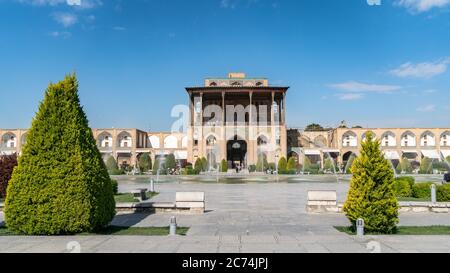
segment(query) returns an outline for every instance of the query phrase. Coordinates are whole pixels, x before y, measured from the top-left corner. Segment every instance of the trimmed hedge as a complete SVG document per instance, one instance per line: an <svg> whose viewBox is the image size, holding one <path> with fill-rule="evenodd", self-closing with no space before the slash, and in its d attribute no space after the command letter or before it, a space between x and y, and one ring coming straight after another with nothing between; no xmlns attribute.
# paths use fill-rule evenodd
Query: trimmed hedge
<svg viewBox="0 0 450 273"><path fill-rule="evenodd" d="M414 184L414 186L412 188L412 197L421 199L430 198L431 198L431 185L434 183L428 182L426 183L420 183Z"/></svg>
<svg viewBox="0 0 450 273"><path fill-rule="evenodd" d="M118 181L116 180L111 179L111 183L114 196L115 195L119 194L118 193Z"/></svg>
<svg viewBox="0 0 450 273"><path fill-rule="evenodd" d="M440 202L450 202L450 184L444 184L446 185L441 185L437 187L437 194L436 192L437 197L437 201Z"/></svg>
<svg viewBox="0 0 450 273"><path fill-rule="evenodd" d="M411 185L407 180L403 179L396 179L393 186L394 190L395 193L397 197L410 197L412 194L412 189Z"/></svg>

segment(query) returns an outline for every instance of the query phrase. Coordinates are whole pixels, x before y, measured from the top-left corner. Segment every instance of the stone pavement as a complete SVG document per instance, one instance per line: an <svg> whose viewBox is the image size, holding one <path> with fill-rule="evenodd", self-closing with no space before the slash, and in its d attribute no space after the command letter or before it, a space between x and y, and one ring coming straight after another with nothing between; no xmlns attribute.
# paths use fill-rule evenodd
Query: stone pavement
<svg viewBox="0 0 450 273"><path fill-rule="evenodd" d="M174 201L176 191L205 191L207 213L200 215L192 215L180 214L176 215L179 226L191 227L187 236L70 236L48 237L0 237L0 252L68 252L67 243L75 241L80 244L81 252L145 252L184 253L188 252L203 253L219 252L234 253L301 252L370 252L374 251L389 252L450 252L450 236L367 236L362 239L336 231L333 226L345 226L349 223L343 214L316 215L305 213L307 190L328 189L337 190L339 201L344 201L349 183L306 183L240 184L235 185L211 184L186 184L170 183L157 185L157 189L160 193L153 201ZM148 226L168 226L171 214L130 214L122 213L117 215L112 224L117 225L143 227ZM450 216L446 214L401 214L400 225L450 225ZM125 191L137 185L121 183L120 190ZM0 221L4 218L0 212Z"/></svg>

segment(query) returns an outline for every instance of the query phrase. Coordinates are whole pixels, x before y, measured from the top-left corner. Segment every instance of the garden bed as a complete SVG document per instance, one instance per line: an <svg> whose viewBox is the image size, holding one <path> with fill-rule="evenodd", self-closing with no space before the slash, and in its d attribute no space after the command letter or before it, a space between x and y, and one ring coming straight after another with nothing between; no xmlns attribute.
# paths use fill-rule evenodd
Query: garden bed
<svg viewBox="0 0 450 273"><path fill-rule="evenodd" d="M450 235L450 226L400 226L394 234L389 234L392 235ZM341 232L345 233L349 235L356 235L356 232L354 231L352 227L349 227L335 226L335 230L336 229ZM366 235L385 235L387 234L373 233L366 233Z"/></svg>
<svg viewBox="0 0 450 273"><path fill-rule="evenodd" d="M140 201L134 197L132 193L123 193L114 196L116 203L136 203ZM151 198L156 196L160 193L154 192L147 192L146 195L147 199L151 199Z"/></svg>
<svg viewBox="0 0 450 273"><path fill-rule="evenodd" d="M90 236L95 235L105 235L126 236L124 235L131 236L164 236L169 235L169 227L129 227L113 226L109 226L105 228L96 232L88 233L88 232L76 234L72 235ZM22 234L21 234L10 231L7 227L3 226L4 227L0 227L0 236L27 236ZM177 227L177 235L185 236L190 228L184 227Z"/></svg>

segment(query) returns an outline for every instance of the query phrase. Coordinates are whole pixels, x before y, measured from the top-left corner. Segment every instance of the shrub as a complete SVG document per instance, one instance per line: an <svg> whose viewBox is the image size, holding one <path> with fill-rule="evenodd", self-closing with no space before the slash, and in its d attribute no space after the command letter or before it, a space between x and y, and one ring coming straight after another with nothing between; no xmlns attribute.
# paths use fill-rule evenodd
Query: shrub
<svg viewBox="0 0 450 273"><path fill-rule="evenodd" d="M411 188L412 188L415 183L415 178L411 176L400 176L402 177L397 177L396 180L400 180L407 181Z"/></svg>
<svg viewBox="0 0 450 273"><path fill-rule="evenodd" d="M393 187L394 181L394 174L388 161L384 157L380 149L380 142L374 139L373 133L368 133L366 139L362 143L360 156L354 160L351 171L353 175L350 184L350 188L343 209L347 217L355 228L357 219L360 218L364 219L367 232L373 232L389 234L395 232L398 221L398 204Z"/></svg>
<svg viewBox="0 0 450 273"><path fill-rule="evenodd" d="M149 153L145 153L140 156L138 164L141 171L143 172L147 172L152 169L152 161L150 156Z"/></svg>
<svg viewBox="0 0 450 273"><path fill-rule="evenodd" d="M111 182L106 166L99 151L78 97L78 85L75 75L70 75L57 84L50 84L40 105L28 134L27 140L8 186L5 207L5 219L8 228L14 232L32 235L46 235L69 234L98 230L108 225L115 215L115 204Z"/></svg>
<svg viewBox="0 0 450 273"><path fill-rule="evenodd" d="M332 158L328 158L326 159L325 160L323 170L326 171L328 171L333 172L333 173L338 171L337 166L334 165L336 165L333 159Z"/></svg>
<svg viewBox="0 0 450 273"><path fill-rule="evenodd" d="M196 160L194 165L194 169L196 173L200 173L202 170L202 160L201 158L197 158L197 160Z"/></svg>
<svg viewBox="0 0 450 273"><path fill-rule="evenodd" d="M437 193L436 191L437 201L440 202L450 202L450 184L444 184L446 185L441 185L437 187Z"/></svg>
<svg viewBox="0 0 450 273"><path fill-rule="evenodd" d="M116 180L111 179L111 183L114 196L115 195L119 194L118 193L118 181Z"/></svg>
<svg viewBox="0 0 450 273"><path fill-rule="evenodd" d="M421 161L419 171L420 174L428 174L432 173L432 161L428 157L424 157Z"/></svg>
<svg viewBox="0 0 450 273"><path fill-rule="evenodd" d="M257 168L256 165L250 165L249 168L249 172L252 173L256 172Z"/></svg>
<svg viewBox="0 0 450 273"><path fill-rule="evenodd" d="M411 184L407 181L409 180L401 179L395 179L394 186L394 190L397 197L411 197L412 195L412 189Z"/></svg>
<svg viewBox="0 0 450 273"><path fill-rule="evenodd" d="M404 172L409 174L412 173L413 169L411 162L406 158L402 158L399 163L397 167L398 174Z"/></svg>
<svg viewBox="0 0 450 273"><path fill-rule="evenodd" d="M221 166L220 168L221 172L225 173L228 172L228 163L224 158L221 162Z"/></svg>
<svg viewBox="0 0 450 273"><path fill-rule="evenodd" d="M0 198L5 198L6 196L6 191L8 184L8 183L11 178L13 171L13 170L17 165L18 164L17 160L17 156L15 154L13 155L8 155L0 156Z"/></svg>
<svg viewBox="0 0 450 273"><path fill-rule="evenodd" d="M294 170L294 172L297 168L297 163L295 157L290 157L287 163L287 170Z"/></svg>
<svg viewBox="0 0 450 273"><path fill-rule="evenodd" d="M426 183L419 183L415 184L412 188L412 196L415 198L425 199L426 198L431 198L431 185L434 183L428 182Z"/></svg>
<svg viewBox="0 0 450 273"><path fill-rule="evenodd" d="M123 169L119 169L116 161L114 157L113 156L109 156L107 159L106 164L107 169L109 174L112 175L120 175L124 174L124 170Z"/></svg>
<svg viewBox="0 0 450 273"><path fill-rule="evenodd" d="M279 173L283 173L287 171L287 162L285 157L281 157L278 163L278 171Z"/></svg>
<svg viewBox="0 0 450 273"><path fill-rule="evenodd" d="M204 157L202 157L201 160L201 170L204 172L208 171L208 162L206 158Z"/></svg>
<svg viewBox="0 0 450 273"><path fill-rule="evenodd" d="M444 162L434 161L432 164L432 168L433 170L437 170L441 172L445 172L450 171L449 165L448 164Z"/></svg>
<svg viewBox="0 0 450 273"><path fill-rule="evenodd" d="M171 170L176 168L176 160L174 154L170 154L166 157L165 162L165 169Z"/></svg>

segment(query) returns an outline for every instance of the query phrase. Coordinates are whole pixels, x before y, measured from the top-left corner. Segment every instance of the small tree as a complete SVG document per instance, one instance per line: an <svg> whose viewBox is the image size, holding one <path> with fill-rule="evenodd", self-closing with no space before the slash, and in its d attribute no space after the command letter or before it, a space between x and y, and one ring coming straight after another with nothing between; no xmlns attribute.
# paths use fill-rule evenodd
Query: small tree
<svg viewBox="0 0 450 273"><path fill-rule="evenodd" d="M202 160L201 158L197 158L197 159L194 164L194 169L197 174L201 172L202 170Z"/></svg>
<svg viewBox="0 0 450 273"><path fill-rule="evenodd" d="M362 142L361 152L360 156L355 159L352 168L352 172L353 176L350 183L350 188L343 209L347 217L355 228L356 222L359 217L365 220L365 229L369 232L376 232L389 234L395 232L398 221L398 205L394 190L394 174L388 161L384 157L380 149L380 141L374 140L373 133L368 133L366 140Z"/></svg>
<svg viewBox="0 0 450 273"><path fill-rule="evenodd" d="M326 158L324 162L324 166L323 169L324 171L328 171L335 172L335 166L334 162L332 158Z"/></svg>
<svg viewBox="0 0 450 273"><path fill-rule="evenodd" d="M150 170L152 167L152 161L150 156L149 153L145 153L140 156L138 164L140 169L142 172L146 172Z"/></svg>
<svg viewBox="0 0 450 273"><path fill-rule="evenodd" d="M8 186L5 207L5 217L7 226L11 231L32 235L45 235L68 234L93 231L108 225L115 215L115 204L111 180L104 162L98 149L92 131L89 127L87 118L80 104L78 93L78 85L75 75L71 75L56 84L50 84L43 100L29 130L27 140Z"/></svg>
<svg viewBox="0 0 450 273"><path fill-rule="evenodd" d="M165 164L165 168L171 170L176 168L176 160L174 154L169 154L166 158Z"/></svg>
<svg viewBox="0 0 450 273"><path fill-rule="evenodd" d="M17 156L15 154L13 155L8 155L0 156L0 198L5 198L6 196L6 191L8 183L11 178L13 171L13 170L17 165L18 164L17 160Z"/></svg>
<svg viewBox="0 0 450 273"><path fill-rule="evenodd" d="M285 157L281 157L278 163L278 172L281 173L285 173L287 170L287 162Z"/></svg>
<svg viewBox="0 0 450 273"><path fill-rule="evenodd" d="M258 156L256 167L256 172L263 172L267 170L269 165L267 159L266 155L262 153L261 152Z"/></svg>
<svg viewBox="0 0 450 273"><path fill-rule="evenodd" d="M400 168L400 173L403 172L408 173L408 174L412 173L413 169L411 162L406 158L402 158L399 164Z"/></svg>
<svg viewBox="0 0 450 273"><path fill-rule="evenodd" d="M109 174L114 175L120 174L121 172L118 167L118 166L117 162L113 156L109 156L106 161L106 167L107 169Z"/></svg>
<svg viewBox="0 0 450 273"><path fill-rule="evenodd" d="M314 123L307 125L305 129L305 131L323 131L324 129L321 125Z"/></svg>
<svg viewBox="0 0 450 273"><path fill-rule="evenodd" d="M420 174L430 174L432 171L432 160L427 157L424 157L421 161L419 171Z"/></svg>
<svg viewBox="0 0 450 273"><path fill-rule="evenodd" d="M225 173L228 172L228 163L224 158L221 162L221 172Z"/></svg>
<svg viewBox="0 0 450 273"><path fill-rule="evenodd" d="M297 168L297 163L295 157L290 157L287 163L287 170L292 171L292 170L296 170Z"/></svg>
<svg viewBox="0 0 450 273"><path fill-rule="evenodd" d="M202 157L201 160L201 169L204 173L205 172L208 170L208 162L206 158L204 157Z"/></svg>

